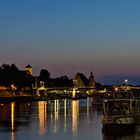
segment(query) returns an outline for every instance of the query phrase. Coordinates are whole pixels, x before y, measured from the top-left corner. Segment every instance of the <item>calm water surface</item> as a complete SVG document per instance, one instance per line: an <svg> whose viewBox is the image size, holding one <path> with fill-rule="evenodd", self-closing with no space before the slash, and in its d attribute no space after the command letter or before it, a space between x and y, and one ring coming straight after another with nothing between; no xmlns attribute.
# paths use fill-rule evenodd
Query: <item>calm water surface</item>
<svg viewBox="0 0 140 140"><path fill-rule="evenodd" d="M0 103L0 139L3 140L48 140L46 139L52 140L56 140L54 139L61 140L140 140L140 131L136 130L135 134L129 134L120 136L108 135L102 134L102 127L101 123L102 111L102 107L92 106L91 101L93 100L88 98L83 100L59 100L47 101L43 101L28 103Z"/></svg>

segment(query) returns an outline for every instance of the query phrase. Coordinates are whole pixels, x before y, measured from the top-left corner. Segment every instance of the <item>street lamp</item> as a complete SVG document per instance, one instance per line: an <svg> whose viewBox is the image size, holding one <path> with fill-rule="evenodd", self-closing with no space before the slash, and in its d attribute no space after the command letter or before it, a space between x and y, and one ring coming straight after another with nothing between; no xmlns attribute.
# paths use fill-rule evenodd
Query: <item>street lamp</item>
<svg viewBox="0 0 140 140"><path fill-rule="evenodd" d="M125 79L125 85L128 85L128 79Z"/></svg>

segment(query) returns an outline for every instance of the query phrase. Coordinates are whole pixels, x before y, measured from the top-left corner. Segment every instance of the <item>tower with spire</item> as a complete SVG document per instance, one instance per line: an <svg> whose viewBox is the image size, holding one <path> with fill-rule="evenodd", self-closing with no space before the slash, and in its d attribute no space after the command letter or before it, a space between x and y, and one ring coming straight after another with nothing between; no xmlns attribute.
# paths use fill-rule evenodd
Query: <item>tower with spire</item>
<svg viewBox="0 0 140 140"><path fill-rule="evenodd" d="M94 77L93 72L90 73L89 82L89 87L95 88L96 87L96 83Z"/></svg>

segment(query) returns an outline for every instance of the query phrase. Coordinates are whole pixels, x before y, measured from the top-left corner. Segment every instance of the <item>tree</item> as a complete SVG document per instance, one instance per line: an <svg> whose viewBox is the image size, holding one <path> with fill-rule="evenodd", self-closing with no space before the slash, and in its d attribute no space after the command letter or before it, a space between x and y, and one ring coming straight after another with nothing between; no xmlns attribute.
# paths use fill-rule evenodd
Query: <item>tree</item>
<svg viewBox="0 0 140 140"><path fill-rule="evenodd" d="M20 70L14 65L16 64L10 64L12 65L7 64L3 64L0 68L0 84L5 86L10 87L11 85L15 85L18 88L23 88L27 87L31 88L31 86L33 82L33 77L25 72L25 71Z"/></svg>
<svg viewBox="0 0 140 140"><path fill-rule="evenodd" d="M71 80L66 76L62 76L54 79L52 79L52 85L50 86L57 87L71 87L73 84L72 78Z"/></svg>
<svg viewBox="0 0 140 140"><path fill-rule="evenodd" d="M44 82L46 85L49 80L50 78L50 73L45 69L41 69L40 73L39 78L40 81L44 81Z"/></svg>

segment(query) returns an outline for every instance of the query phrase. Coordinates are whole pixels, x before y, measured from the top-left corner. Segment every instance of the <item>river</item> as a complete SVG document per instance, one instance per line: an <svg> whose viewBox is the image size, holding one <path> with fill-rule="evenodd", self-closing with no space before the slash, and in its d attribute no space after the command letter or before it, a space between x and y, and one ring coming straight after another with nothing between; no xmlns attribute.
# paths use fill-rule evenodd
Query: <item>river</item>
<svg viewBox="0 0 140 140"><path fill-rule="evenodd" d="M109 134L107 135L102 133L102 126L101 122L102 112L102 106L96 106L92 105L92 97L87 99L75 100L59 100L41 101L28 103L28 102L17 103L13 102L9 103L0 103L0 139L3 140L59 140L140 140L140 131L138 128L135 133L131 134L119 135L113 135Z"/></svg>

